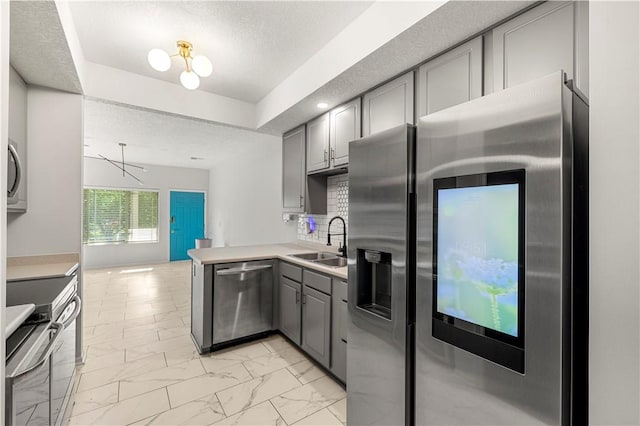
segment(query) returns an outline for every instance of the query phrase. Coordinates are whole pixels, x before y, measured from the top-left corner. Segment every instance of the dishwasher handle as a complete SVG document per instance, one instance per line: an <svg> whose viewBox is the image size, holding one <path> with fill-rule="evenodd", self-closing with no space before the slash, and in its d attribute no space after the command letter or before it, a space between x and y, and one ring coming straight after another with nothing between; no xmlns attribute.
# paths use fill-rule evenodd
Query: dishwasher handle
<svg viewBox="0 0 640 426"><path fill-rule="evenodd" d="M222 276L237 275L249 272L256 272L265 270L272 269L272 265L257 265L255 266L248 266L233 268L227 268L216 271L216 276Z"/></svg>

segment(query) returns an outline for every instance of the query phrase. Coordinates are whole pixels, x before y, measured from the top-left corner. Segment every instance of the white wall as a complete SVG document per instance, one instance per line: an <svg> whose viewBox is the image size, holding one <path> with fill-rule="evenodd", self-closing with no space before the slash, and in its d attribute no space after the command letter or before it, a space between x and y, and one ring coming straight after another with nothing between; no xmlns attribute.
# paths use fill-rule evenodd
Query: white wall
<svg viewBox="0 0 640 426"><path fill-rule="evenodd" d="M7 222L7 256L20 256L63 253L80 253L81 242L82 158L83 132L83 99L81 95L67 93L51 89L29 86L27 93L27 180L28 208L25 214L9 214Z"/></svg>
<svg viewBox="0 0 640 426"><path fill-rule="evenodd" d="M253 144L247 149L237 151L211 170L210 179L210 195L208 203L210 230L213 234L215 246L233 246L295 241L297 225L296 221L282 223L282 139L274 136L268 140Z"/></svg>
<svg viewBox="0 0 640 426"><path fill-rule="evenodd" d="M639 159L640 119L639 96L640 8L638 2L590 1L590 8L590 308L590 396L589 411L591 424L615 424L638 425L640 421L640 247L639 241L640 163Z"/></svg>
<svg viewBox="0 0 640 426"><path fill-rule="evenodd" d="M103 245L85 245L83 253L83 264L85 268L90 268L162 262L169 261L170 242L169 233L170 190L181 190L205 192L205 199L209 188L209 171L201 169L147 165L143 165L149 171L145 172L131 169L132 173L142 180L145 184L141 185L129 177L123 177L121 172L117 168L103 160L85 158L84 183L86 187L122 188L137 190L159 190L158 208L159 232L159 241L152 243L109 244Z"/></svg>
<svg viewBox="0 0 640 426"><path fill-rule="evenodd" d="M0 2L0 140L6 141L8 137L8 117L9 101L8 97L9 87L9 14L10 2ZM7 246L6 242L7 228L6 197L0 197L0 330L5 330L6 280L6 262ZM7 150L1 148L0 153L0 188L7 188ZM5 416L4 409L5 381L0 379L0 419L4 420ZM0 362L0 377L5 377L5 362ZM0 359L5 359L5 345L0 345Z"/></svg>

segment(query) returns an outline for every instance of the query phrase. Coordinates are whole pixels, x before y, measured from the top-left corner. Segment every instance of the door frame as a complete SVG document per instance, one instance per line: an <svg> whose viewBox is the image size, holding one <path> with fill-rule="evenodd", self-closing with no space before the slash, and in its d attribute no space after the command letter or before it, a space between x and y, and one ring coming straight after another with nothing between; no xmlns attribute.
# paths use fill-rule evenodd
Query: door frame
<svg viewBox="0 0 640 426"><path fill-rule="evenodd" d="M169 239L168 237L166 248L167 249L166 256L168 262L170 262L171 254L171 192L178 192L202 193L204 198L204 234L205 239L208 231L207 220L207 190L201 189L184 189L168 187L167 191L167 195L166 206L168 215L167 216L167 222L168 226L167 230Z"/></svg>

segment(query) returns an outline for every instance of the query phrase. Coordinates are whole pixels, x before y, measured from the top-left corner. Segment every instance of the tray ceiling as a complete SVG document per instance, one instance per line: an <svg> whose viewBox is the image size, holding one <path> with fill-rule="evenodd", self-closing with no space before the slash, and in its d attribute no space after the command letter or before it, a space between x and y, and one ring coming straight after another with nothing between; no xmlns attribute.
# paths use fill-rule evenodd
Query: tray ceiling
<svg viewBox="0 0 640 426"><path fill-rule="evenodd" d="M200 89L206 91L252 103L257 102L315 53L359 15L371 6L372 2L333 2L329 1L293 2L235 2L91 1L73 1L69 5L85 59L92 62L149 77L177 83L183 66L176 57L169 72L161 73L153 70L146 61L147 51L158 46L171 54L177 52L176 40L183 39L192 42L195 54L204 54L213 61L214 71L211 77L202 79Z"/></svg>

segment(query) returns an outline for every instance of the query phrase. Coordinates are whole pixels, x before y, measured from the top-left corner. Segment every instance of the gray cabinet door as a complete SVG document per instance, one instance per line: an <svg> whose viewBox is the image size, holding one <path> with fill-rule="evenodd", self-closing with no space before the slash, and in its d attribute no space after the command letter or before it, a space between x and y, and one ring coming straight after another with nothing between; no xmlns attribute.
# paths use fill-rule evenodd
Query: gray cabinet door
<svg viewBox="0 0 640 426"><path fill-rule="evenodd" d="M347 296L348 290L346 282L334 279L333 281L332 304L332 347L331 370L335 376L346 383L346 360L347 340L348 318Z"/></svg>
<svg viewBox="0 0 640 426"><path fill-rule="evenodd" d="M436 58L421 66L418 71L417 96L418 118L426 115L473 99L482 96L483 67L482 44L482 37L478 37Z"/></svg>
<svg viewBox="0 0 640 426"><path fill-rule="evenodd" d="M192 261L191 282L191 334L197 345L197 349L201 354L211 348L213 335L212 329L213 323L213 266L200 264Z"/></svg>
<svg viewBox="0 0 640 426"><path fill-rule="evenodd" d="M511 87L544 76L561 69L565 71L568 79L575 79L576 85L583 93L588 94L588 12L587 14L588 2L547 2L507 22L493 30L494 91Z"/></svg>
<svg viewBox="0 0 640 426"><path fill-rule="evenodd" d="M287 133L283 137L283 208L285 211L300 212L304 211L305 193L305 127L302 126L292 131Z"/></svg>
<svg viewBox="0 0 640 426"><path fill-rule="evenodd" d="M330 114L328 113L308 123L307 124L307 173L329 168L329 141L330 119Z"/></svg>
<svg viewBox="0 0 640 426"><path fill-rule="evenodd" d="M323 365L328 368L330 367L331 307L331 296L325 294L308 287L304 286L303 298L302 321L303 326L302 335L302 348L311 356Z"/></svg>
<svg viewBox="0 0 640 426"><path fill-rule="evenodd" d="M336 108L331 111L330 136L330 152L332 167L342 166L348 163L349 145L350 141L361 138L361 120L360 115L361 99L357 98L349 103Z"/></svg>
<svg viewBox="0 0 640 426"><path fill-rule="evenodd" d="M295 282L285 277L281 277L280 282L279 307L280 315L279 321L280 323L280 330L295 343L300 345L301 341L301 284Z"/></svg>
<svg viewBox="0 0 640 426"><path fill-rule="evenodd" d="M364 95L363 102L363 135L364 137L407 123L414 124L414 73L412 71L391 81Z"/></svg>

